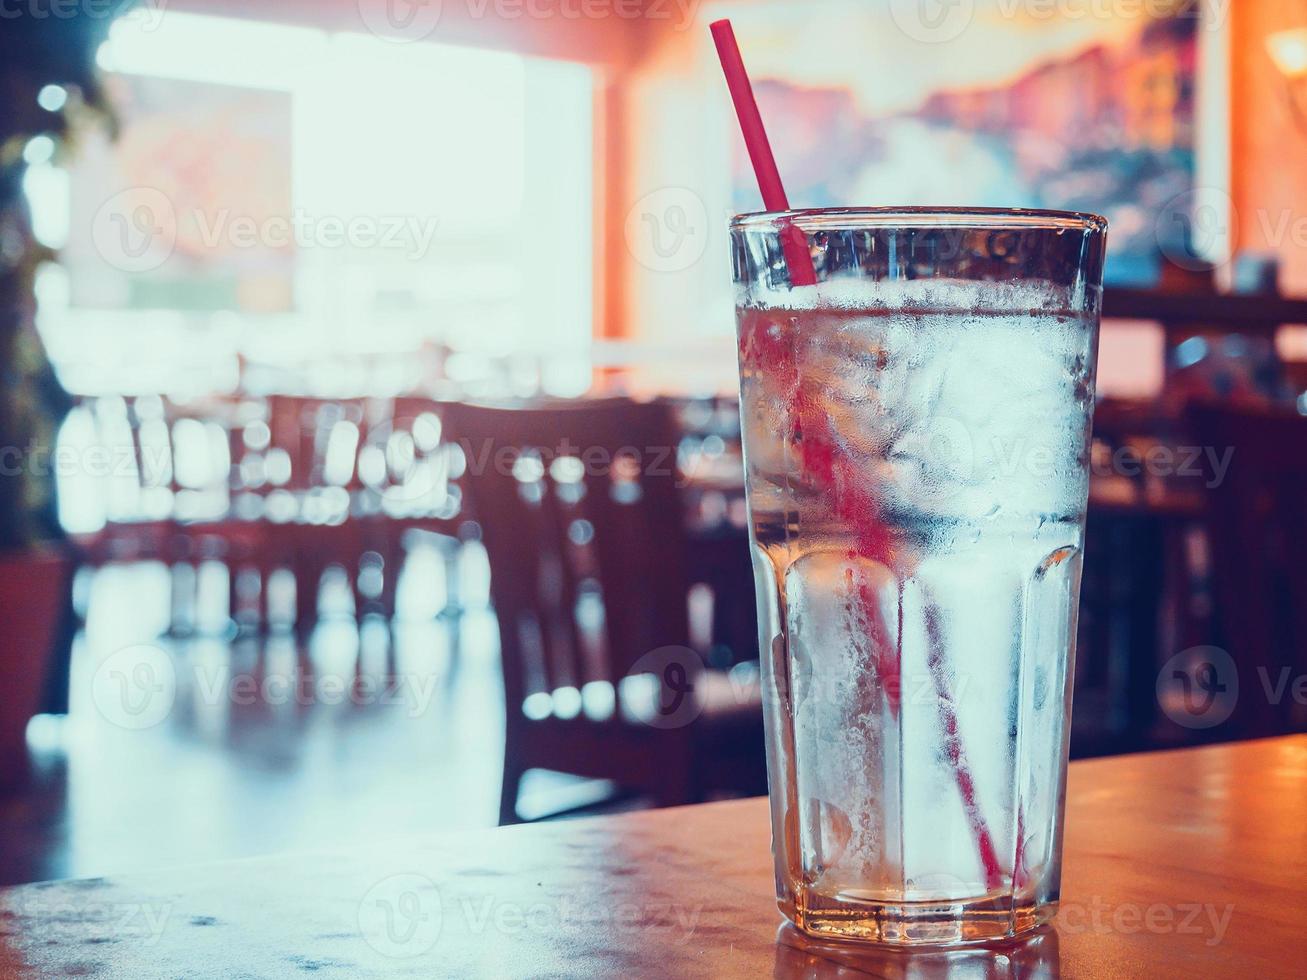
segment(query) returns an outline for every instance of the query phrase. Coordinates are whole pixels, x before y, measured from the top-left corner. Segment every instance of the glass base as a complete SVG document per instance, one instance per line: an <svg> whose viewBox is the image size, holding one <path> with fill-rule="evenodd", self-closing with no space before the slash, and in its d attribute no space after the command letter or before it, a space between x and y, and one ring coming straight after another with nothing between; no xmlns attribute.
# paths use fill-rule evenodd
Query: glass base
<svg viewBox="0 0 1307 980"><path fill-rule="evenodd" d="M890 902L871 900L843 901L837 906L807 907L782 901L778 903L783 914L804 934L818 939L905 947L960 946L1015 939L1033 931L1051 920L1057 912L1057 902L1037 904L1031 901L1013 906L1010 895L980 897L970 900L945 899L936 901Z"/></svg>

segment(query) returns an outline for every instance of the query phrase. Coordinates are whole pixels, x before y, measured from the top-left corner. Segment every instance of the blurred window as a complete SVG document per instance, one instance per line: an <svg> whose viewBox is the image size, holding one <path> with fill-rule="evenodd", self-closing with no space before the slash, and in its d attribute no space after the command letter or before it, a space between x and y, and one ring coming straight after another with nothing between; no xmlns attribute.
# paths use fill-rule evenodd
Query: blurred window
<svg viewBox="0 0 1307 980"><path fill-rule="evenodd" d="M117 141L91 135L64 161L33 147L27 185L38 236L64 253L63 267L46 267L40 275L41 327L65 382L77 391L207 389L231 386L238 352L255 363L297 369L307 356L339 361L336 372L348 374L360 356L410 352L429 340L450 345L480 363L506 355L549 354L553 389L583 388L590 376L586 353L592 333L592 75L587 66L433 43L396 43L369 36L169 12L159 18L128 16L116 23L99 59L123 122ZM324 381L325 388L358 386L344 375ZM396 389L414 380L396 376Z"/></svg>

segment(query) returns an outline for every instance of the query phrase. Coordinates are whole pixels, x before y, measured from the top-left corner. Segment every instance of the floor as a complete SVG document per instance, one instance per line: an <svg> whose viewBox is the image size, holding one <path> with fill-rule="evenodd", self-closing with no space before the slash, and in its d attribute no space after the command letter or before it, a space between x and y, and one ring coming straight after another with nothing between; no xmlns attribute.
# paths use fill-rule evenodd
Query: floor
<svg viewBox="0 0 1307 980"><path fill-rule="evenodd" d="M119 566L80 576L78 590L87 621L74 649L71 710L67 718L37 717L27 733L37 773L32 789L0 801L0 884L132 872L288 851L312 850L452 828L491 826L496 822L502 755L502 705L495 621L486 605L484 560L472 548L462 563L464 614L439 618L443 564L434 553L414 553L404 573L397 620L353 620L343 582L324 584L323 615L307 644L298 644L288 628L258 639L234 639L225 622L225 570L203 571L182 618L197 626L189 638L167 637L168 623L177 616L169 570L154 564ZM523 789L523 812L573 804L595 788L542 776Z"/></svg>

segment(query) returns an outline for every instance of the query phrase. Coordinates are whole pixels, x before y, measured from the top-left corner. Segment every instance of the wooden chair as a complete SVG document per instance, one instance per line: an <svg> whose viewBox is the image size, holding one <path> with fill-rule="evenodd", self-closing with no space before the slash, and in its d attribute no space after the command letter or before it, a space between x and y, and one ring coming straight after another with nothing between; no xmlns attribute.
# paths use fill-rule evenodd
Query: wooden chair
<svg viewBox="0 0 1307 980"><path fill-rule="evenodd" d="M365 552L354 508L355 497L365 489L358 473L358 454L375 414L375 406L366 399L333 399L275 395L267 399L266 415L233 433L233 499L239 520L258 522L259 536L255 547L241 555L239 566L231 568L233 582L242 569L259 573L262 622L266 625L269 576L280 567L290 569L296 582L296 628L303 634L314 624L317 612L318 589L323 572L334 563L345 567L354 589L356 606L361 613L365 600L358 587L358 563ZM237 608L238 597L233 590L233 614Z"/></svg>
<svg viewBox="0 0 1307 980"><path fill-rule="evenodd" d="M154 396L97 399L85 405L96 442L114 466L104 481L107 517L104 529L77 539L89 562L157 560L173 565L219 559L230 569L232 618L242 621L244 605L238 583L251 572L260 581L258 623L268 625L268 581L275 570L287 568L296 580L296 626L304 633L315 622L320 578L329 566L342 565L350 576L359 613L370 603L392 614L395 565L387 566L383 594L366 596L360 587L361 567L371 552L383 559L389 538L384 513L366 508L372 489L365 485L359 465L362 449L373 431L390 424L390 400L333 399L275 395L265 399L213 399L182 406Z"/></svg>
<svg viewBox="0 0 1307 980"><path fill-rule="evenodd" d="M1220 736L1252 737L1307 730L1307 710L1293 699L1294 681L1307 673L1307 515L1307 419L1294 413L1196 406L1192 409L1193 431L1203 444L1216 447L1219 455L1227 446L1235 449L1227 472L1210 496L1208 525L1211 542L1215 609L1220 642L1234 660L1239 674L1239 697L1230 720L1212 731ZM1266 694L1287 678L1277 704Z"/></svg>
<svg viewBox="0 0 1307 980"><path fill-rule="evenodd" d="M1095 408L1093 462L1080 599L1070 751L1075 758L1154 748L1161 716L1155 690L1158 671L1172 652L1204 642L1202 617L1196 612L1201 585L1191 564L1191 538L1202 529L1202 482L1196 474L1182 478L1151 474L1145 464L1148 453L1190 443L1179 420L1154 401L1103 398Z"/></svg>
<svg viewBox="0 0 1307 980"><path fill-rule="evenodd" d="M5 694L0 700L0 790L16 788L26 780L29 768L25 739L26 723L38 712L62 609L72 573L72 561L59 551L33 549L0 554L0 622L5 623L0 645L0 690Z"/></svg>
<svg viewBox="0 0 1307 980"><path fill-rule="evenodd" d="M518 786L526 770L541 768L614 781L624 789L650 795L661 805L691 802L714 790L760 792L766 788L759 687L707 668L688 646L688 589L683 510L677 486L676 449L680 437L666 405L610 400L513 409L449 405L445 421L466 458L466 501L489 554L492 596L500 628L507 724L501 822L516 822Z"/></svg>
<svg viewBox="0 0 1307 980"><path fill-rule="evenodd" d="M76 411L86 413L92 435L91 446L102 455L103 467L85 476L96 483L105 523L98 531L77 536L76 541L87 564L100 565L118 561L171 560L180 556L183 544L178 533L173 506L171 433L164 400L153 396L130 397L106 396L84 400Z"/></svg>
<svg viewBox="0 0 1307 980"><path fill-rule="evenodd" d="M398 575L405 559L406 541L412 531L427 532L439 548L446 567L447 602L443 615L456 616L460 607L457 589L461 517L461 489L451 483L451 459L443 422L444 404L428 397L400 396L389 401L384 422L370 428L359 458L359 475L364 486L362 514L366 520L366 542L382 556L383 582L380 600L384 615L394 616Z"/></svg>

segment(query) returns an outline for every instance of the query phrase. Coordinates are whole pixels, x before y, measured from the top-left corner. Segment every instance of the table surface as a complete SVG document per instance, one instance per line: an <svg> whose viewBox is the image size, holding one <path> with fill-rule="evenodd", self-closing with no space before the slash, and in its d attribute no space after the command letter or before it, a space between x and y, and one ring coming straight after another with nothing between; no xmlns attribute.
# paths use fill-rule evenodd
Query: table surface
<svg viewBox="0 0 1307 980"><path fill-rule="evenodd" d="M225 863L135 877L42 883L0 891L0 976L187 977L300 977L446 976L467 977L968 977L1301 977L1307 948L1307 735L1272 740L1073 763L1069 780L1063 903L1055 924L1026 942L963 952L854 952L810 946L781 926L773 898L766 801L750 800L403 841L377 842L338 854L303 854Z"/></svg>

